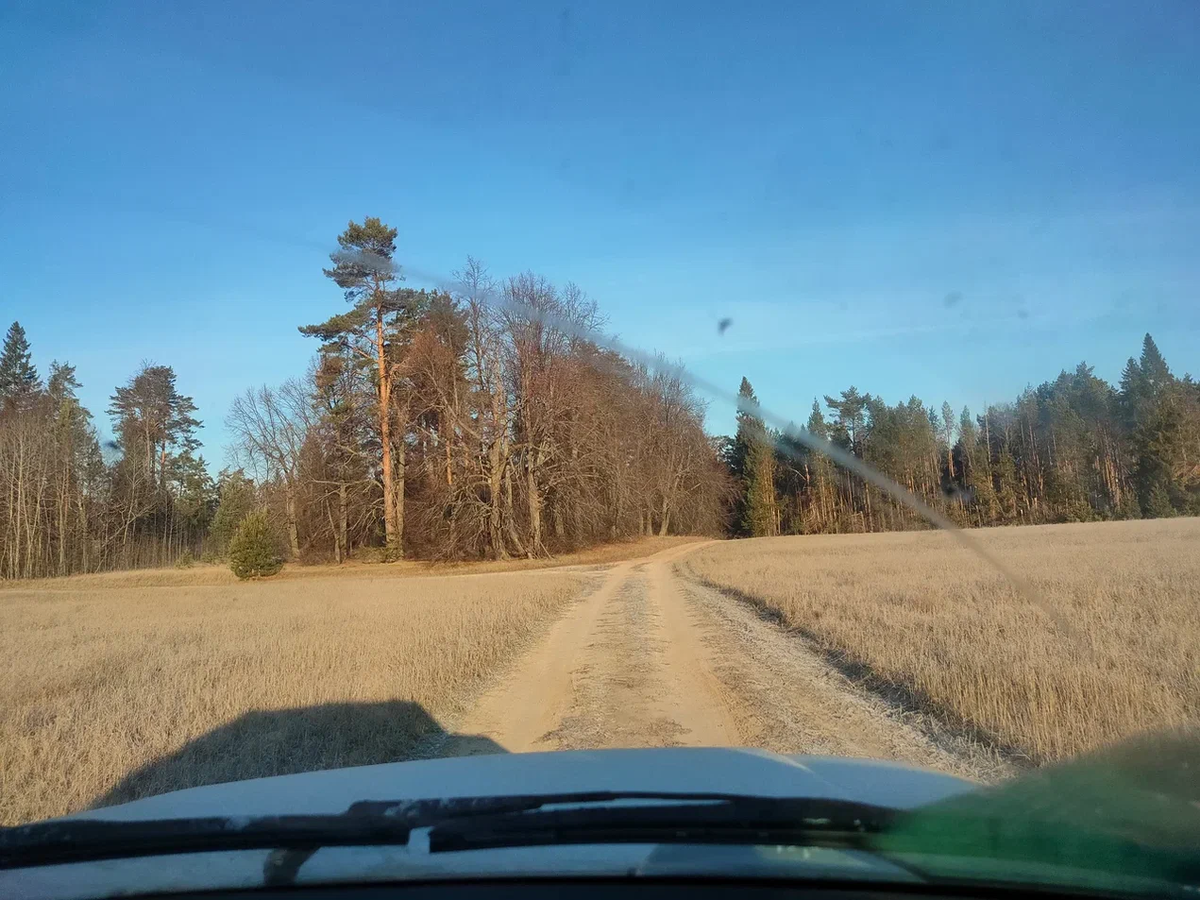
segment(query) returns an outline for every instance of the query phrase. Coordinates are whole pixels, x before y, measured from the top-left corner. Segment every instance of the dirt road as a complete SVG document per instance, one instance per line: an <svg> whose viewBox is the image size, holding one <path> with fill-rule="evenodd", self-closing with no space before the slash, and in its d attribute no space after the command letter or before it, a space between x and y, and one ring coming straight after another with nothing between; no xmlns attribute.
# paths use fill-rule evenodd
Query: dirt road
<svg viewBox="0 0 1200 900"><path fill-rule="evenodd" d="M459 735L430 750L442 756L476 752L494 742L510 752L589 748L675 746L751 746L790 753L819 753L887 758L989 779L1004 773L1002 762L858 689L793 636L761 618L749 608L681 575L678 561L705 545L691 544L598 570L591 589L454 724Z"/></svg>

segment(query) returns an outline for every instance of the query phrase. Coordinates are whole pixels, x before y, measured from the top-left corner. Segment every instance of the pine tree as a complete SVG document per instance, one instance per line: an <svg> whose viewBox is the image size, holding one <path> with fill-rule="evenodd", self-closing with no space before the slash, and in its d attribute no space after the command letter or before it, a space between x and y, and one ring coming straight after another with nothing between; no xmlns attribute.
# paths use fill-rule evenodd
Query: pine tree
<svg viewBox="0 0 1200 900"><path fill-rule="evenodd" d="M992 466L990 460L981 451L977 464L972 468L969 484L974 493L974 507L979 525L989 525L995 523L999 515L1000 505L993 479Z"/></svg>
<svg viewBox="0 0 1200 900"><path fill-rule="evenodd" d="M996 470L996 478L998 485L996 496L1001 515L1005 521L1011 521L1016 519L1018 515L1018 505L1019 485L1015 460L1006 446L1001 452L998 459Z"/></svg>
<svg viewBox="0 0 1200 900"><path fill-rule="evenodd" d="M995 520L998 510L998 505L993 481L989 448L985 445L984 436L968 408L964 406L959 419L959 444L964 486L970 499L970 512L976 524L989 525Z"/></svg>
<svg viewBox="0 0 1200 900"><path fill-rule="evenodd" d="M165 488L173 451L179 454L189 454L200 445L194 434L201 424L193 415L197 410L192 398L179 393L176 387L176 374L170 366L144 364L126 386L115 388L108 411L113 420L115 433L126 460L140 468L150 484Z"/></svg>
<svg viewBox="0 0 1200 900"><path fill-rule="evenodd" d="M189 453L175 458L171 473L176 519L187 528L190 534L203 534L209 529L219 501L216 484L209 473L203 456L193 456Z"/></svg>
<svg viewBox="0 0 1200 900"><path fill-rule="evenodd" d="M257 578L274 575L281 570L283 563L279 540L272 531L266 512L260 510L247 515L238 527L230 544L230 568L239 579Z"/></svg>
<svg viewBox="0 0 1200 900"><path fill-rule="evenodd" d="M870 394L860 394L854 385L842 392L839 399L826 395L824 399L835 415L831 439L861 458L863 454L866 425L866 410L872 398Z"/></svg>
<svg viewBox="0 0 1200 900"><path fill-rule="evenodd" d="M753 537L772 536L778 534L777 519L777 501L774 482L775 464L775 453L772 441L765 435L751 442L747 458L746 505L746 531Z"/></svg>
<svg viewBox="0 0 1200 900"><path fill-rule="evenodd" d="M1142 514L1149 517L1165 517L1191 508L1194 494L1200 490L1200 467L1197 463L1200 449L1200 407L1188 381L1175 379L1151 336L1144 336L1141 356L1137 362L1130 360L1122 377L1121 402L1127 416L1128 444L1132 458L1132 480Z"/></svg>
<svg viewBox="0 0 1200 900"><path fill-rule="evenodd" d="M1166 487L1161 483L1155 483L1148 493L1143 509L1146 518L1166 518L1175 516L1176 512Z"/></svg>
<svg viewBox="0 0 1200 900"><path fill-rule="evenodd" d="M1122 372L1119 394L1119 403L1126 429L1132 431L1141 425L1150 413L1150 409L1174 379L1165 360L1148 332L1144 337L1140 359L1129 358Z"/></svg>
<svg viewBox="0 0 1200 900"><path fill-rule="evenodd" d="M242 522L253 510L256 503L256 497L254 484L241 469L233 470L226 469L219 473L218 502L210 528L210 534L217 553L222 554L227 551L234 535Z"/></svg>
<svg viewBox="0 0 1200 900"><path fill-rule="evenodd" d="M26 408L31 405L39 390L39 381L36 369L32 363L31 349L24 330L19 323L14 321L8 330L0 356L0 410L11 407Z"/></svg>
<svg viewBox="0 0 1200 900"><path fill-rule="evenodd" d="M824 453L810 453L808 466L810 487L809 514L815 525L807 525L805 530L823 532L827 530L834 512L833 507L833 477L834 471L832 462ZM829 429L818 401L814 398L810 415L805 429L814 436L823 440L829 440Z"/></svg>
<svg viewBox="0 0 1200 900"><path fill-rule="evenodd" d="M758 402L750 382L743 377L739 390L738 428L731 457L733 473L740 478L743 490L740 514L740 530L742 534L755 537L776 535L778 531L777 502L775 491L775 454L774 443L758 412Z"/></svg>
<svg viewBox="0 0 1200 900"><path fill-rule="evenodd" d="M738 391L738 408L736 414L737 429L728 456L728 463L731 474L737 479L744 480L746 476L746 462L749 450L751 432L753 428L753 422L757 421L753 411L757 408L757 399L749 381L743 376Z"/></svg>
<svg viewBox="0 0 1200 900"><path fill-rule="evenodd" d="M952 408L948 401L944 401L941 410L941 421L938 428L945 443L948 482L953 483L957 480L953 456L953 436L955 419Z"/></svg>
<svg viewBox="0 0 1200 900"><path fill-rule="evenodd" d="M968 407L964 406L959 418L959 445L961 449L962 461L965 469L969 471L973 465L978 448L979 436L979 431L975 421Z"/></svg>
<svg viewBox="0 0 1200 900"><path fill-rule="evenodd" d="M824 440L828 440L828 427L822 411L818 401L814 398L811 409L810 416L806 425L807 430L816 436Z"/></svg>
<svg viewBox="0 0 1200 900"><path fill-rule="evenodd" d="M1138 366L1142 379L1151 399L1155 398L1173 381L1173 377L1166 362L1149 333L1144 335L1142 352Z"/></svg>
<svg viewBox="0 0 1200 900"><path fill-rule="evenodd" d="M404 290L396 286L405 279L394 261L396 230L375 217L366 217L361 225L352 221L337 239L341 249L330 256L334 267L322 271L344 291L345 300L353 306L349 312L333 316L324 323L299 327L302 334L319 338L328 349L348 350L375 366L378 403L376 413L380 439L385 535L390 555L403 556L405 470L403 430L408 423L398 385L403 352L428 298L424 291ZM399 425L401 433L393 434L393 425Z"/></svg>

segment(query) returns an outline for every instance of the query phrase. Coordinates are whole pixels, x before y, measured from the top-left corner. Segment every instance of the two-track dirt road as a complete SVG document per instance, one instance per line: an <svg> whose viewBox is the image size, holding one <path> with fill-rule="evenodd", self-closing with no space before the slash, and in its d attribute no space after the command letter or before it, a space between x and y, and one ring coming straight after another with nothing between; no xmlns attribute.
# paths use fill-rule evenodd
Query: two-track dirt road
<svg viewBox="0 0 1200 900"><path fill-rule="evenodd" d="M820 753L893 759L986 778L1000 774L1000 763L936 729L935 723L919 721L856 688L796 638L756 615L752 610L681 575L678 562L704 544L690 544L597 570L593 586L454 725L459 734L432 751L442 756L476 752L483 743L467 735L486 737L510 752L588 748L678 746L751 746L789 753Z"/></svg>

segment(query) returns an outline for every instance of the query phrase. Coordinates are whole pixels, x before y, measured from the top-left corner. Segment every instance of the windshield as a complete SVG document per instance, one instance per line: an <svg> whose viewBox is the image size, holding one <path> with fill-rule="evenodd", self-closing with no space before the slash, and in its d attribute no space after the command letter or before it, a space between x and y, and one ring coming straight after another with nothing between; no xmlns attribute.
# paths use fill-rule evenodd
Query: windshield
<svg viewBox="0 0 1200 900"><path fill-rule="evenodd" d="M905 811L986 786L1040 784L1074 761L1106 773L1093 788L1127 783L1091 756L1133 738L1137 791L1178 798L1180 786L1145 787L1142 770L1200 721L1200 472L1200 134L1200 10L1193 4L935 3L717 5L316 3L11 3L2 15L0 344L0 826L144 802L118 815L158 820L190 815L172 791L317 771L330 779L206 795L204 816L337 813L360 801L526 794L539 778L554 792L657 790L831 798ZM671 756L651 784L626 757L592 757L593 771L523 753L698 746L907 765L958 780L911 782L900 768L835 768L778 781L750 757ZM381 789L338 779L333 770L401 761L513 756L512 763L476 761ZM979 860L1070 837L1083 815L1035 840L959 856ZM1134 842L1158 835L1149 800L1118 831Z"/></svg>

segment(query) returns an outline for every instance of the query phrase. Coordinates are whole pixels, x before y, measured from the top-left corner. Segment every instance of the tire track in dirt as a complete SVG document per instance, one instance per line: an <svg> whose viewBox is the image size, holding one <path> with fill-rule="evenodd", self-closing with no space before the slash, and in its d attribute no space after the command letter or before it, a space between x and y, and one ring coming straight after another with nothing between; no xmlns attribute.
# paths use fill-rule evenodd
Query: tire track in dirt
<svg viewBox="0 0 1200 900"><path fill-rule="evenodd" d="M669 563L702 544L691 544L615 565L603 573L599 586L569 609L506 676L485 693L454 727L467 737L452 737L436 750L439 756L475 752L484 736L511 752L592 747L703 745L739 744L738 733L715 681L704 670L707 651L685 623L680 627L677 595L671 592Z"/></svg>

